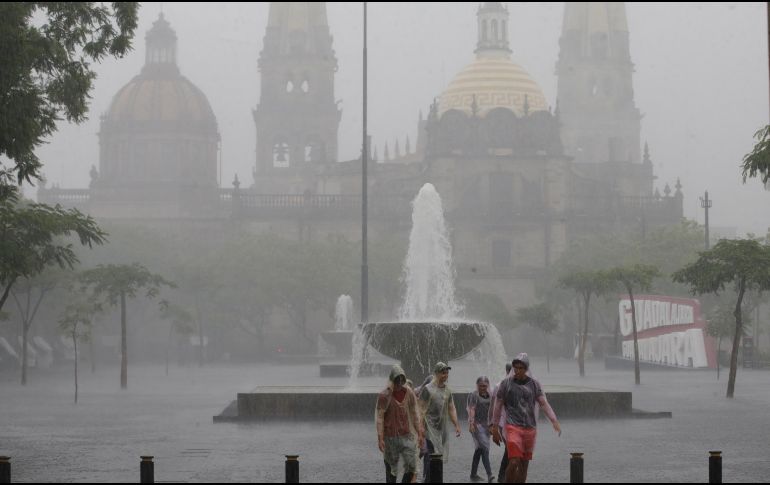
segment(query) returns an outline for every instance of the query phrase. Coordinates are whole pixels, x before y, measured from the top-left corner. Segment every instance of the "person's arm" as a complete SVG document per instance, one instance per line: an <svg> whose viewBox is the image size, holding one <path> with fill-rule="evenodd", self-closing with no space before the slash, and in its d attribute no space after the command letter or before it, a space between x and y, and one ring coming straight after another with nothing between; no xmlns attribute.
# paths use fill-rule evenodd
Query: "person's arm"
<svg viewBox="0 0 770 485"><path fill-rule="evenodd" d="M423 444L424 436L424 432L422 422L419 418L418 405L418 400L413 392L411 390L407 392L411 393L410 394L411 405L409 407L409 417L417 434L418 447L422 448Z"/></svg>
<svg viewBox="0 0 770 485"><path fill-rule="evenodd" d="M384 395L380 395L378 398L376 412L376 426L378 438L378 447L382 453L385 449L384 440L384 418L385 412L387 405L387 401Z"/></svg>
<svg viewBox="0 0 770 485"><path fill-rule="evenodd" d="M455 427L456 437L458 437L461 435L461 431L458 419L453 397L450 392L449 397L449 403L448 410L450 419Z"/></svg>
<svg viewBox="0 0 770 485"><path fill-rule="evenodd" d="M503 408L503 400L502 398L503 386L502 384L498 386L497 391L494 397L494 403L492 415L491 429L494 443L498 446L501 442L501 438L497 424L500 422L502 412Z"/></svg>
<svg viewBox="0 0 770 485"><path fill-rule="evenodd" d="M475 418L476 404L473 393L468 395L466 409L468 414L469 430L470 433L474 433L476 424L475 423Z"/></svg>
<svg viewBox="0 0 770 485"><path fill-rule="evenodd" d="M545 414L552 424L553 427L560 437L561 434L561 429L560 424L555 413L552 408L548 402L546 397L543 392L537 399Z"/></svg>

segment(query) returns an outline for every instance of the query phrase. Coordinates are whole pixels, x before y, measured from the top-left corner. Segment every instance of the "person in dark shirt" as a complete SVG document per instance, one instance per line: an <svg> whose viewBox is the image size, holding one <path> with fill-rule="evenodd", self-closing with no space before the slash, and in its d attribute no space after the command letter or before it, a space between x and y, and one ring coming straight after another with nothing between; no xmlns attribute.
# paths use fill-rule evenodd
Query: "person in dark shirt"
<svg viewBox="0 0 770 485"><path fill-rule="evenodd" d="M536 428L537 424L536 405L540 405L557 433L561 436L561 429L558 419L548 402L540 384L537 380L528 376L529 359L526 353L521 353L516 356L512 363L513 373L500 383L497 391L493 415L493 422L499 422L504 409L506 425L505 429L507 453L509 461L506 473L506 483L525 483L527 478L528 464L532 460L536 437ZM492 427L493 440L497 445L502 440L498 428Z"/></svg>
<svg viewBox="0 0 770 485"><path fill-rule="evenodd" d="M475 448L472 463L470 478L473 482L482 480L477 474L479 462L481 460L487 474L487 482L492 483L493 477L489 459L490 439L490 431L488 426L491 397L489 393L489 379L485 376L481 376L476 380L477 389L468 395L466 408L468 413L469 431L472 437Z"/></svg>

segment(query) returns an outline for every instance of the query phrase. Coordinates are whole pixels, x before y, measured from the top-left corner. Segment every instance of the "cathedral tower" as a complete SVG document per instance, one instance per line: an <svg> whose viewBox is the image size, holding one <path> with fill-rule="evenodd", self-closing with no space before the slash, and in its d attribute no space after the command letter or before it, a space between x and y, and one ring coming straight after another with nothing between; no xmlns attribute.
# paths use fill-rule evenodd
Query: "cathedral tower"
<svg viewBox="0 0 770 485"><path fill-rule="evenodd" d="M558 105L562 126L562 138L567 154L575 157L576 162L623 162L640 163L640 114L635 104L632 80L634 66L631 61L629 45L629 36L625 3L595 2L566 2L559 56L556 68L558 79Z"/></svg>
<svg viewBox="0 0 770 485"><path fill-rule="evenodd" d="M261 76L261 92L259 105L253 112L256 127L257 141L255 177L287 174L306 173L315 169L315 165L337 161L337 134L341 113L336 104L334 90L334 76L337 69L337 63L327 20L326 4L322 2L272 2L270 6L268 24L259 61Z"/></svg>

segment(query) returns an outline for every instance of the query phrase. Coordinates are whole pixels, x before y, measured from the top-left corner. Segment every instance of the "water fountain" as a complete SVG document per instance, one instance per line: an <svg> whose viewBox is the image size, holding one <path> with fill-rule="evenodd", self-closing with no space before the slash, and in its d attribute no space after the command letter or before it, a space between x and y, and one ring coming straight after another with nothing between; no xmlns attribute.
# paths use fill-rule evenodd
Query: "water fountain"
<svg viewBox="0 0 770 485"><path fill-rule="evenodd" d="M340 295L335 306L335 327L333 331L327 331L321 333L323 340L334 347L336 357L341 357L350 358L352 354L353 326L352 324L354 316L353 311L353 301L351 297L347 295Z"/></svg>
<svg viewBox="0 0 770 485"><path fill-rule="evenodd" d="M455 298L455 272L452 262L452 250L448 235L440 196L432 184L425 184L413 202L412 228L402 278L405 289L404 300L396 322L373 322L362 324L363 348L368 344L386 356L399 360L407 375L416 380L420 380L431 372L433 365L439 361L447 362L463 357L481 344L485 338L499 338L499 334L492 324L462 319L463 307ZM492 347L503 355L495 355L501 369L506 358L500 344Z"/></svg>

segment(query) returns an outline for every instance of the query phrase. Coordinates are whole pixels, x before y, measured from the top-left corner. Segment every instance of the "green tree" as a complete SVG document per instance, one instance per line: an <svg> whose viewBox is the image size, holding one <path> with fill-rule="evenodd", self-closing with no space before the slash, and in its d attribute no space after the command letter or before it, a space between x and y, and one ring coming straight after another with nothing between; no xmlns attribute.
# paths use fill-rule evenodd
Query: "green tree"
<svg viewBox="0 0 770 485"><path fill-rule="evenodd" d="M176 332L177 335L188 336L193 333L194 329L192 323L194 319L189 311L178 305L162 301L161 304L161 318L169 322L169 332L165 352L165 373L168 377L169 371L169 354L173 336Z"/></svg>
<svg viewBox="0 0 770 485"><path fill-rule="evenodd" d="M631 305L632 328L634 347L634 356L635 384L640 386L640 374L639 355L637 331L636 308L634 297L634 291L649 291L652 286L653 279L657 277L660 273L659 269L655 266L639 264L629 266L624 266L612 268L607 273L609 280L621 285L628 295Z"/></svg>
<svg viewBox="0 0 770 485"><path fill-rule="evenodd" d="M756 132L754 136L757 142L752 151L744 156L742 166L742 170L743 182L745 183L748 178L760 177L763 184L767 184L770 179L770 125L767 125Z"/></svg>
<svg viewBox="0 0 770 485"><path fill-rule="evenodd" d="M545 345L547 362L547 372L550 373L550 357L548 335L554 332L558 327L558 321L552 307L546 303L540 303L517 309L517 319L518 321L529 325L541 331L543 335Z"/></svg>
<svg viewBox="0 0 770 485"><path fill-rule="evenodd" d="M41 163L34 151L57 129L56 123L62 119L77 123L86 119L89 96L96 74L91 67L91 62L99 62L106 56L122 57L131 47L131 42L137 23L138 2L114 2L111 7L103 4L84 2L66 3L6 2L0 4L0 111L0 155L8 158L12 165L6 166L0 161L0 200L11 194L13 185L40 178Z"/></svg>
<svg viewBox="0 0 770 485"><path fill-rule="evenodd" d="M176 287L174 283L166 280L162 276L152 273L145 267L137 263L127 265L100 265L95 268L82 272L79 278L83 291L89 291L96 301L103 301L110 306L115 307L119 305L121 317L121 389L127 389L127 327L126 300L136 298L138 293L143 290L146 298L153 298L157 296L163 286Z"/></svg>
<svg viewBox="0 0 770 485"><path fill-rule="evenodd" d="M73 302L67 305L59 320L59 328L64 334L72 339L74 351L74 377L75 391L74 402L78 403L78 341L89 342L91 337L92 322L96 315L102 311L101 305L81 298L76 298Z"/></svg>
<svg viewBox="0 0 770 485"><path fill-rule="evenodd" d="M22 337L22 349L21 384L26 386L27 378L27 351L29 331L37 315L43 301L66 277L65 271L53 266L30 278L23 278L17 281L15 288L11 290L11 295L15 303L21 321Z"/></svg>
<svg viewBox="0 0 770 485"><path fill-rule="evenodd" d="M14 194L0 202L0 293L0 312L6 302L15 283L21 279L29 279L34 278L48 268L57 266L63 269L72 269L79 260L72 243L67 236L76 236L81 245L90 247L103 244L106 240L107 233L103 232L92 218L84 215L75 209L65 210L58 206L52 208L45 205L19 201Z"/></svg>
<svg viewBox="0 0 770 485"><path fill-rule="evenodd" d="M720 370L720 361L719 357L721 352L721 343L723 338L727 338L733 333L735 326L735 321L730 308L735 306L733 305L728 306L722 305L717 305L709 314L706 330L707 334L717 339L717 380L719 380ZM744 319L744 326L748 321L747 315ZM742 337L747 333L745 325Z"/></svg>
<svg viewBox="0 0 770 485"><path fill-rule="evenodd" d="M698 260L674 273L673 280L690 285L693 294L714 293L724 291L726 286L732 284L737 295L735 306L733 313L735 320L734 335L730 361L730 371L727 392L727 398L733 398L737 371L737 360L741 337L744 333L743 324L743 303L745 295L751 291L765 291L770 289L770 247L762 245L754 240L722 240L710 250L702 252Z"/></svg>
<svg viewBox="0 0 770 485"><path fill-rule="evenodd" d="M567 288L576 292L581 299L583 313L582 326L580 330L580 337L578 355L579 372L581 377L585 376L585 363L584 358L589 325L589 310L591 297L605 294L612 286L612 282L605 271L597 270L590 271L586 270L574 270L560 278L560 284L563 288Z"/></svg>

